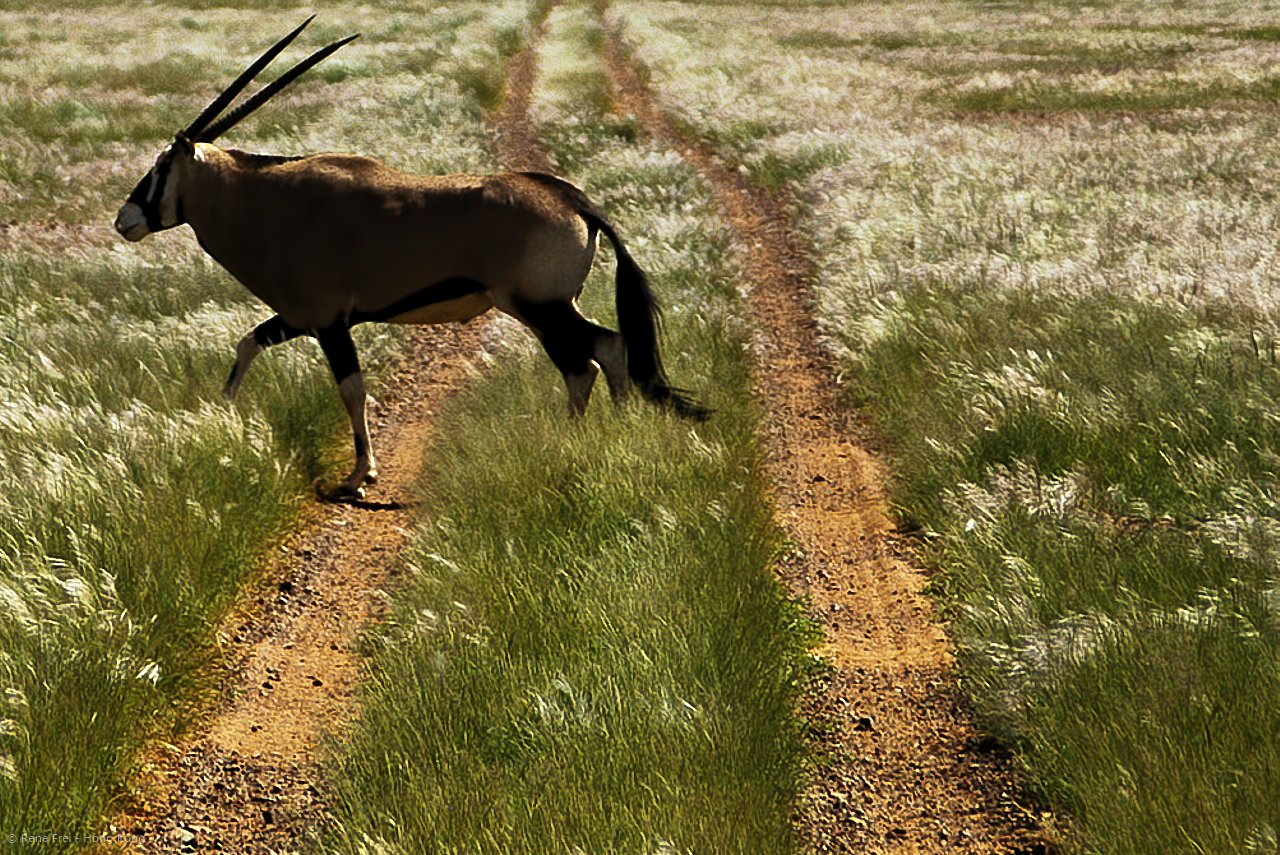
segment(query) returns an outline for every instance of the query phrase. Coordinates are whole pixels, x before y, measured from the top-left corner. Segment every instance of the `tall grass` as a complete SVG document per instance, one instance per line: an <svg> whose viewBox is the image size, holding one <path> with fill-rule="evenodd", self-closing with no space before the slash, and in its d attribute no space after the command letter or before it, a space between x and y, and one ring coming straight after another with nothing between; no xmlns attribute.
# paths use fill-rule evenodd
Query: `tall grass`
<svg viewBox="0 0 1280 855"><path fill-rule="evenodd" d="M317 348L303 340L260 358L234 407L220 397L235 341L268 313L178 230L126 247L109 229L114 210L160 149L237 70L281 32L278 10L209 9L172 17L111 4L68 3L30 14L11 4L0 12L0 205L4 206L0 267L0 618L0 849L30 851L22 836L58 835L42 848L64 852L101 826L146 740L181 736L201 704L217 691L206 666L219 654L214 630L270 541L288 525L336 443L346 452L345 417ZM437 3L433 10L326 11L304 43L367 27L367 47L309 79L227 137L226 144L285 154L334 149L373 152L405 167L446 161L469 167L488 142L478 109L454 78L465 76L469 55L500 29L488 15ZM375 372L395 348L396 335L384 328L358 331L362 353ZM406 62L415 50L432 58L430 64Z"/></svg>
<svg viewBox="0 0 1280 855"><path fill-rule="evenodd" d="M1277 184L1270 8L1196 4L1010 4L863 5L850 12L638 2L617 7L656 87L689 127L766 182L797 194L821 272L818 295L822 324L841 359L849 396L869 408L893 444L899 510L924 528L939 602L950 621L967 689L987 726L1018 749L1030 781L1058 813L1060 842L1072 852L1276 852L1280 650L1277 485L1276 257L1273 251Z"/></svg>
<svg viewBox="0 0 1280 855"><path fill-rule="evenodd" d="M360 727L348 740L340 780L342 828L331 849L355 852L375 840L389 851L790 851L789 813L798 772L798 734L790 723L798 668L791 612L766 570L776 546L758 484L751 484L750 436L727 425L704 436L643 410L594 413L567 438L559 391L537 366L523 365L489 375L486 390L453 413L447 439L432 449L438 462L426 508L431 519L414 548L413 589L400 596L364 700Z"/></svg>
<svg viewBox="0 0 1280 855"><path fill-rule="evenodd" d="M218 386L227 367L227 344L251 324L253 313L245 305L208 298L213 285L228 285L208 264L167 265L150 271L98 261L66 262L29 254L18 261L0 262L0 287L11 313L0 319L3 383L0 387L0 462L7 488L0 502L0 682L9 700L0 734L0 814L16 834L88 833L127 774L140 738L184 728L184 708L211 687L200 671L216 655L211 629L255 564L257 551L287 520L319 452L340 425L326 377L299 354L274 361L255 374L254 403L233 409L219 400ZM186 294L170 284L186 280L194 285Z"/></svg>
<svg viewBox="0 0 1280 855"><path fill-rule="evenodd" d="M340 826L325 848L337 852L789 852L794 844L789 824L802 751L793 706L805 670L803 625L768 570L778 544L756 458L754 405L748 394L745 330L734 320L736 297L725 234L713 227L709 193L676 158L635 142L603 108L598 31L585 4L553 10L534 109L561 164L609 212L667 303L665 350L669 372L717 408L712 422L693 427L638 402L617 410L598 399L581 423L568 421L561 379L521 332L481 386L453 406L427 459L431 471L407 589L397 594L394 618L371 640L378 652L357 728L344 737L337 769ZM587 311L609 323L613 265L605 261L583 294Z"/></svg>
<svg viewBox="0 0 1280 855"><path fill-rule="evenodd" d="M1241 332L1238 313L1178 307L1110 293L1075 298L1005 291L945 296L936 292L904 295L899 316L876 346L866 350L851 379L896 436L901 503L932 532L931 553L945 572L934 582L954 621L969 687L991 726L1019 746L1034 784L1074 813L1070 836L1084 848L1118 852L1239 851L1274 828L1280 796L1275 730L1280 724L1280 602L1277 598L1276 408L1280 401L1280 373L1270 354L1275 326Z"/></svg>

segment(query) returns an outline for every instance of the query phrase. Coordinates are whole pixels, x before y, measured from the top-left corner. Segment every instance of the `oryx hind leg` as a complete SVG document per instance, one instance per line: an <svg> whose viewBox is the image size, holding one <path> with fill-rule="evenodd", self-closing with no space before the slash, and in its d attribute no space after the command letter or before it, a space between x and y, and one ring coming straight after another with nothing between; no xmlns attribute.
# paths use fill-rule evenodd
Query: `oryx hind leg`
<svg viewBox="0 0 1280 855"><path fill-rule="evenodd" d="M235 396L251 362L268 347L286 342L301 335L305 332L289 325L277 315L255 327L239 341L236 350L236 359L224 388L224 394L228 397Z"/></svg>
<svg viewBox="0 0 1280 855"><path fill-rule="evenodd" d="M627 371L625 341L620 334L602 327L603 332L595 338L593 346L593 359L603 370L613 399L616 404L622 403L628 398L630 390L630 381Z"/></svg>
<svg viewBox="0 0 1280 855"><path fill-rule="evenodd" d="M570 301L557 301L545 303L529 303L517 302L516 307L520 317L537 335L549 357L563 375L569 395L571 414L580 415L585 412L596 379L603 367L615 400L626 394L625 356L620 335L583 317Z"/></svg>
<svg viewBox="0 0 1280 855"><path fill-rule="evenodd" d="M329 363L351 423L356 458L354 469L336 491L337 497L363 497L363 485L376 482L377 470L366 414L368 400L355 346L347 326L339 324L317 333L317 337Z"/></svg>

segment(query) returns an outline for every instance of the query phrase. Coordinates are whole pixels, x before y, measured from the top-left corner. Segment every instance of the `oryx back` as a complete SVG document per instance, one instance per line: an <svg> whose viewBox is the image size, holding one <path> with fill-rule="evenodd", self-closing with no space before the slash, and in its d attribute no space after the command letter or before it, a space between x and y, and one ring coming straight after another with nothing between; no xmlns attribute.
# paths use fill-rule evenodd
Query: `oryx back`
<svg viewBox="0 0 1280 855"><path fill-rule="evenodd" d="M320 328L339 320L432 323L471 318L495 305L512 312L517 301L544 302L575 297L589 270L595 251L594 231L547 186L513 174L422 176L401 171L366 157L326 154L294 159L263 157L201 145L187 184L191 192L209 203L187 206L187 217L205 249L223 266L292 325L305 329Z"/></svg>

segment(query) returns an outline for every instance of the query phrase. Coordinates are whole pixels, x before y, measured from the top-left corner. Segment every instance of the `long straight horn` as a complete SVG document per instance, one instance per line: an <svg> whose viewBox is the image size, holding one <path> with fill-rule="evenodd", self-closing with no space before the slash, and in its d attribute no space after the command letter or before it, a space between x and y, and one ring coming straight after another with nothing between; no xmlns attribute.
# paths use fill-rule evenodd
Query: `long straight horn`
<svg viewBox="0 0 1280 855"><path fill-rule="evenodd" d="M195 141L211 142L263 105L297 78L345 45L359 37L358 33L333 43L317 51L269 84L237 108L211 124L194 138Z"/></svg>
<svg viewBox="0 0 1280 855"><path fill-rule="evenodd" d="M316 16L314 14L298 27L279 41L243 72L218 96L214 99L186 129L183 134L191 139L203 138L201 134L209 123L215 119L256 76L306 28Z"/></svg>

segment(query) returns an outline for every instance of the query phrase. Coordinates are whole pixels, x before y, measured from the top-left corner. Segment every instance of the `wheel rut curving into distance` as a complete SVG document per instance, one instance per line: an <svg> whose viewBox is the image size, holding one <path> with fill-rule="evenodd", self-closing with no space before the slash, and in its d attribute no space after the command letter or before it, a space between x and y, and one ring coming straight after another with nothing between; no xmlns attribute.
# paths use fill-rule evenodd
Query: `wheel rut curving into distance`
<svg viewBox="0 0 1280 855"><path fill-rule="evenodd" d="M531 115L530 107L534 86L538 77L538 49L549 23L549 15L560 0L545 0L538 7L535 25L529 43L507 60L502 101L492 117L498 132L496 143L498 161L504 170L518 171L557 172L554 164L542 146Z"/></svg>
<svg viewBox="0 0 1280 855"><path fill-rule="evenodd" d="M923 590L925 580L910 539L897 532L889 514L884 466L868 449L868 429L838 397L834 360L821 344L809 294L814 268L793 228L794 210L784 200L751 184L745 175L684 136L656 102L607 8L601 7L606 29L604 55L619 112L635 116L650 135L678 152L709 182L742 250L752 318L763 341L758 350L757 393L768 409L764 431L779 523L798 547L776 569L794 596L808 602L827 639L820 652L833 666L822 687L807 698L805 713L821 725L821 757L804 796L798 820L806 844L820 853L1042 852L1044 836L1037 817L1024 807L1010 757L980 735L966 713L951 677L949 643Z"/></svg>

